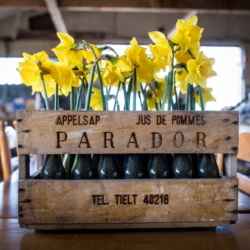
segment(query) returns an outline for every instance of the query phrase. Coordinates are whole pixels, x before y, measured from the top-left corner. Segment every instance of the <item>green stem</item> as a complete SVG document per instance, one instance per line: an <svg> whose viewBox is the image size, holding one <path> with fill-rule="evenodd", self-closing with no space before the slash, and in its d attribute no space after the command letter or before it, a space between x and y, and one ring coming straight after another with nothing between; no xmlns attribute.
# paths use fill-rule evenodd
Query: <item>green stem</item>
<svg viewBox="0 0 250 250"><path fill-rule="evenodd" d="M187 90L185 102L185 110L187 111L189 108L189 101L190 93L189 95L190 90L190 86L189 88L190 84L187 85Z"/></svg>
<svg viewBox="0 0 250 250"><path fill-rule="evenodd" d="M59 105L58 100L58 85L56 82L56 85L54 95L54 110L58 110L59 108L59 107L58 103Z"/></svg>
<svg viewBox="0 0 250 250"><path fill-rule="evenodd" d="M166 80L164 88L164 92L162 102L162 111L164 111L165 105L167 94L168 85L169 81L169 72L167 77L166 75Z"/></svg>
<svg viewBox="0 0 250 250"><path fill-rule="evenodd" d="M122 81L122 86L124 95L125 107L126 110L129 110L129 106L127 94L126 89L125 83L123 82Z"/></svg>
<svg viewBox="0 0 250 250"><path fill-rule="evenodd" d="M141 106L141 110L143 110L143 105L140 91L138 91L138 95L140 102Z"/></svg>
<svg viewBox="0 0 250 250"><path fill-rule="evenodd" d="M170 72L169 81L169 85L168 100L168 111L172 110L171 109L172 99L172 93L173 79L173 71Z"/></svg>
<svg viewBox="0 0 250 250"><path fill-rule="evenodd" d="M75 108L75 110L80 110L81 108L81 104L80 106L81 100L82 92L84 84L84 82L85 78L82 78L80 86L78 92L77 100Z"/></svg>
<svg viewBox="0 0 250 250"><path fill-rule="evenodd" d="M141 110L148 110L148 108L146 98L147 98L146 93L146 85L144 89L143 88L142 84L139 85L141 85L141 89L143 94L144 99L143 104L143 109Z"/></svg>
<svg viewBox="0 0 250 250"><path fill-rule="evenodd" d="M42 84L42 88L45 102L46 108L46 110L50 110L50 105L48 99L47 93L45 85L44 76L43 78L43 74L41 71L40 74Z"/></svg>
<svg viewBox="0 0 250 250"><path fill-rule="evenodd" d="M75 108L75 87L71 87L70 98L70 110L74 110Z"/></svg>
<svg viewBox="0 0 250 250"><path fill-rule="evenodd" d="M155 100L155 105L157 112L159 109L159 107L157 102Z"/></svg>
<svg viewBox="0 0 250 250"><path fill-rule="evenodd" d="M195 110L195 106L194 103L195 105L194 100L194 89L192 84L190 84L190 104L191 110Z"/></svg>
<svg viewBox="0 0 250 250"><path fill-rule="evenodd" d="M121 84L120 80L119 82L116 94L116 99L118 98L119 91ZM115 99L113 110L114 112L117 104L116 100ZM119 106L119 105L118 104L118 106Z"/></svg>
<svg viewBox="0 0 250 250"><path fill-rule="evenodd" d="M127 93L128 105L128 110L130 110L130 102L131 94L133 86L133 79L131 76L128 89Z"/></svg>
<svg viewBox="0 0 250 250"><path fill-rule="evenodd" d="M174 89L176 101L176 109L179 110L180 110L179 104L179 100L176 88L176 86L174 86Z"/></svg>
<svg viewBox="0 0 250 250"><path fill-rule="evenodd" d="M98 61L96 64L98 76L99 81L99 85L101 94L101 98L103 109L104 110L106 110L106 106L105 103L106 105L105 98L103 88L103 84L101 75L100 70L98 63Z"/></svg>
<svg viewBox="0 0 250 250"><path fill-rule="evenodd" d="M85 110L89 110L90 108L90 104L91 94L93 83L95 71L95 66L94 64L91 71L90 80L90 81L88 85L88 88L86 96L85 105Z"/></svg>
<svg viewBox="0 0 250 250"><path fill-rule="evenodd" d="M203 112L205 109L205 107L204 102L202 89L199 85L198 87L200 99L201 109Z"/></svg>
<svg viewBox="0 0 250 250"><path fill-rule="evenodd" d="M134 68L134 79L133 84L134 82L133 87L133 110L136 111L136 87L137 81L136 83L137 78L136 80L137 77L136 72L136 68Z"/></svg>
<svg viewBox="0 0 250 250"><path fill-rule="evenodd" d="M106 110L110 109L109 108L108 105L109 97L111 89L111 87L105 89L107 90L106 93L106 98L105 102L106 106Z"/></svg>

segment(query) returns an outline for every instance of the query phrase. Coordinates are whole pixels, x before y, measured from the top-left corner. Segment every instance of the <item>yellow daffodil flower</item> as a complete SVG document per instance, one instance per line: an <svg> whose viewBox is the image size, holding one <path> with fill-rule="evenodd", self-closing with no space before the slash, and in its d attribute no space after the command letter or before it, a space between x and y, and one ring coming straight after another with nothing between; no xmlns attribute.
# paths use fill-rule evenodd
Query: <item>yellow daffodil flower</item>
<svg viewBox="0 0 250 250"><path fill-rule="evenodd" d="M154 78L155 73L158 71L158 67L157 63L149 59L148 59L145 64L142 65L137 68L137 88L139 91L140 87L140 83L151 83L153 78Z"/></svg>
<svg viewBox="0 0 250 250"><path fill-rule="evenodd" d="M68 93L71 92L71 89L75 82L75 79L76 77L72 69L67 66L64 62L55 62L51 64L51 77L58 83L58 87L61 91L63 95L68 96ZM76 86L74 87L80 87L78 86L80 85Z"/></svg>
<svg viewBox="0 0 250 250"><path fill-rule="evenodd" d="M160 101L161 100L163 99L164 90L166 82L166 79L164 78L160 78L156 76L154 78L155 82L154 80L155 88L156 95Z"/></svg>
<svg viewBox="0 0 250 250"><path fill-rule="evenodd" d="M176 86L181 89L182 94L186 94L187 89L187 85L188 85L185 80L187 75L188 75L185 69L181 68L177 68L175 71L175 77L176 83L180 83Z"/></svg>
<svg viewBox="0 0 250 250"><path fill-rule="evenodd" d="M162 58L163 59L167 62L166 63L163 67L169 66L170 70L172 69L172 50L164 34L158 31L153 31L155 32L149 32L149 36L151 39L155 44L156 45L149 45L151 51L153 55L153 59L154 59L156 63L162 62ZM165 68L161 68L164 70L165 70Z"/></svg>
<svg viewBox="0 0 250 250"><path fill-rule="evenodd" d="M203 89L202 89L204 104L206 107L206 103L210 101L216 101L215 97L211 94L212 90L212 88L205 88ZM196 103L200 106L201 106L200 101L200 97L198 91L195 96Z"/></svg>
<svg viewBox="0 0 250 250"><path fill-rule="evenodd" d="M190 83L191 84L195 83L203 88L207 87L206 86L206 82L209 77L215 76L217 75L215 71L213 71L212 66L214 63L215 62L213 58L207 58L204 54L203 52L199 52L197 59L193 59L188 61L187 63L187 67L189 72L186 78L186 83Z"/></svg>
<svg viewBox="0 0 250 250"><path fill-rule="evenodd" d="M177 29L176 33L171 37L171 41L179 45L180 45L182 52L185 53L190 48L194 48L198 49L200 45L199 46L199 41L201 38L203 29L196 25L198 20L197 16L193 16L193 17L187 20L187 21L180 19L178 20L176 25Z"/></svg>
<svg viewBox="0 0 250 250"><path fill-rule="evenodd" d="M102 72L103 86L106 87L110 87L114 86L118 87L119 81L123 82L124 80L124 78L120 71L120 69L117 65L111 66L109 66L103 69Z"/></svg>
<svg viewBox="0 0 250 250"><path fill-rule="evenodd" d="M92 87L92 91L95 92L91 94L90 107L94 109L95 110L103 110L103 108L101 98L101 94L100 90L94 87Z"/></svg>
<svg viewBox="0 0 250 250"><path fill-rule="evenodd" d="M148 109L151 110L155 110L156 108L156 102L159 103L159 99L155 96L154 92L150 90L148 90L147 93L147 100L146 98Z"/></svg>
<svg viewBox="0 0 250 250"><path fill-rule="evenodd" d="M33 55L31 55L27 53L23 53L24 61L19 63L18 69L20 73L23 83L27 86L32 86L32 95L36 92L41 92L44 98L44 92L43 94L40 72L42 72L48 97L52 96L54 92L54 89L56 84L55 80L51 77L51 67L52 63L49 59L48 54L47 56L46 52L42 51Z"/></svg>
<svg viewBox="0 0 250 250"><path fill-rule="evenodd" d="M57 56L59 60L64 62L69 68L77 67L81 70L83 69L83 65L82 61L85 54L83 50L72 50L76 45L74 41L74 38L67 34L59 32L57 32L57 35L60 40L60 44L56 47L51 50L57 55Z"/></svg>
<svg viewBox="0 0 250 250"><path fill-rule="evenodd" d="M138 66L143 64L146 63L147 59L146 48L144 48L138 45L136 38L134 37L130 42L130 47L129 47L125 50L125 54L128 60L133 66L138 67Z"/></svg>

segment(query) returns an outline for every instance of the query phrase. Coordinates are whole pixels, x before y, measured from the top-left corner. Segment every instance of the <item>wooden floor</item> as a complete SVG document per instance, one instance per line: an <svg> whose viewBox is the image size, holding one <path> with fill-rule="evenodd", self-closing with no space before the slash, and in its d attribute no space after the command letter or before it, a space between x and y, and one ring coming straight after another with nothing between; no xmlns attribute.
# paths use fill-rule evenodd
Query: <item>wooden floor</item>
<svg viewBox="0 0 250 250"><path fill-rule="evenodd" d="M231 250L239 249L246 250L250 249L250 196L243 193L239 192L239 217L237 224L225 227L218 227L215 229L202 229L158 230L119 230L91 231L87 230L69 231L52 231L48 232L23 229L19 228L17 216L17 194L18 170L12 174L11 179L4 183L0 183L0 250L16 250L20 249L25 250L33 249L37 250L44 249L48 250L65 249L95 249L110 250L115 249L120 250L127 249L131 250L136 249L150 250L159 249L165 249L169 250L174 249L191 249L204 250L208 249L219 250Z"/></svg>

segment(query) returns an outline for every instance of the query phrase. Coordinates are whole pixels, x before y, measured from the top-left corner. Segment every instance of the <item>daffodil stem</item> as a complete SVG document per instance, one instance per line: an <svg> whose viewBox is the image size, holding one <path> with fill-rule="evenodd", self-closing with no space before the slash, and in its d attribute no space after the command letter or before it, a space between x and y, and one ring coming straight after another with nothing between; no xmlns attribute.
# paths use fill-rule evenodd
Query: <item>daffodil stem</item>
<svg viewBox="0 0 250 250"><path fill-rule="evenodd" d="M146 85L144 89L141 82L141 88L143 95L144 99L143 103L143 107L142 110L148 110L147 103L146 98L147 100L146 91Z"/></svg>
<svg viewBox="0 0 250 250"><path fill-rule="evenodd" d="M179 104L179 100L176 88L176 86L174 86L175 97L176 101L176 109L179 110L180 110Z"/></svg>
<svg viewBox="0 0 250 250"><path fill-rule="evenodd" d="M58 96L58 84L56 83L54 95L54 110L58 110L59 109Z"/></svg>
<svg viewBox="0 0 250 250"><path fill-rule="evenodd" d="M173 80L173 71L171 71L169 77L169 85L168 100L168 111L172 110L171 109L172 99L172 94Z"/></svg>
<svg viewBox="0 0 250 250"><path fill-rule="evenodd" d="M126 87L124 82L122 82L122 86L124 95L125 105L125 109L128 110L129 110L128 97L126 91Z"/></svg>
<svg viewBox="0 0 250 250"><path fill-rule="evenodd" d="M81 101L81 97L84 84L84 82L85 78L82 78L80 86L78 92L77 100L75 108L75 110L80 110L81 108L81 104L80 106Z"/></svg>
<svg viewBox="0 0 250 250"><path fill-rule="evenodd" d="M167 92L169 81L169 74L168 72L168 76L165 77L165 83L163 96L162 103L162 107L161 108L163 112L165 108L166 96L167 98Z"/></svg>
<svg viewBox="0 0 250 250"><path fill-rule="evenodd" d="M143 105L140 91L138 91L138 96L140 101L141 107L142 111L143 109Z"/></svg>
<svg viewBox="0 0 250 250"><path fill-rule="evenodd" d="M201 110L204 111L205 109L204 101L203 96L202 87L200 86L198 86L198 89L200 98Z"/></svg>
<svg viewBox="0 0 250 250"><path fill-rule="evenodd" d="M71 87L70 98L70 110L74 110L75 108L75 88L73 87Z"/></svg>
<svg viewBox="0 0 250 250"><path fill-rule="evenodd" d="M131 76L128 89L127 93L128 103L128 110L130 110L130 106L131 94L133 86L133 79Z"/></svg>
<svg viewBox="0 0 250 250"><path fill-rule="evenodd" d="M99 81L99 85L101 94L101 98L103 109L104 110L106 110L106 105L105 98L104 94L103 87L102 79L99 66L98 63L98 61L96 64L98 76Z"/></svg>
<svg viewBox="0 0 250 250"><path fill-rule="evenodd" d="M188 84L187 87L186 97L185 102L185 110L187 111L189 108L189 99L190 93L189 95L190 90L190 86L189 88L190 84Z"/></svg>
<svg viewBox="0 0 250 250"><path fill-rule="evenodd" d="M190 106L191 110L195 110L194 95L194 89L192 84L190 84L190 98L189 96L190 100Z"/></svg>
<svg viewBox="0 0 250 250"><path fill-rule="evenodd" d="M44 80L43 75L43 74L41 71L40 74L42 85L43 93L45 102L46 110L50 110L50 105L48 99L47 93Z"/></svg>
<svg viewBox="0 0 250 250"><path fill-rule="evenodd" d="M95 66L94 64L91 70L90 80L88 86L87 94L86 95L85 106L85 110L89 110L90 108L90 104L91 94L93 83L95 71Z"/></svg>
<svg viewBox="0 0 250 250"><path fill-rule="evenodd" d="M122 83L119 81L119 82L116 94L116 100L115 99L113 110L115 111L116 105L118 106L120 106L116 104L118 103L116 101L117 100L120 88L120 87Z"/></svg>
<svg viewBox="0 0 250 250"><path fill-rule="evenodd" d="M107 89L106 94L106 98L105 102L106 106L106 110L110 109L109 108L108 105L109 97L111 89L111 87L110 87L108 88Z"/></svg>
<svg viewBox="0 0 250 250"><path fill-rule="evenodd" d="M133 110L136 111L136 87L137 81L136 83L137 78L136 80L137 77L136 72L136 68L134 68L134 79L133 84L134 82L133 87Z"/></svg>
<svg viewBox="0 0 250 250"><path fill-rule="evenodd" d="M157 112L159 109L159 107L157 102L155 100L155 105Z"/></svg>

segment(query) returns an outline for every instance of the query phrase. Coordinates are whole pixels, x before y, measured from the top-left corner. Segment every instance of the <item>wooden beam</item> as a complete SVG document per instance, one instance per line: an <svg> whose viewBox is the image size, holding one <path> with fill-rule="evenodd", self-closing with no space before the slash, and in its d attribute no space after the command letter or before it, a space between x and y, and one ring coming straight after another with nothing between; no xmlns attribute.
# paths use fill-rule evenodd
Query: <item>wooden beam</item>
<svg viewBox="0 0 250 250"><path fill-rule="evenodd" d="M91 11L114 12L134 12L157 13L186 13L192 10L197 10L197 13L205 13L238 14L250 14L250 1L243 1L233 0L229 1L225 4L225 0L210 0L209 2L205 1L189 0L178 0L178 2L168 1L148 0L149 1L141 0L126 0L128 1L120 0L115 1L107 0L99 0L85 1L73 0L69 1L63 0L58 0L58 6L60 10L67 11ZM12 9L27 10L47 10L44 0L7 0L0 0L0 10ZM54 2L53 0L47 2Z"/></svg>
<svg viewBox="0 0 250 250"><path fill-rule="evenodd" d="M48 11L50 14L52 20L55 27L58 32L68 33L65 23L63 19L60 11L57 4L56 0L44 0L48 9Z"/></svg>

